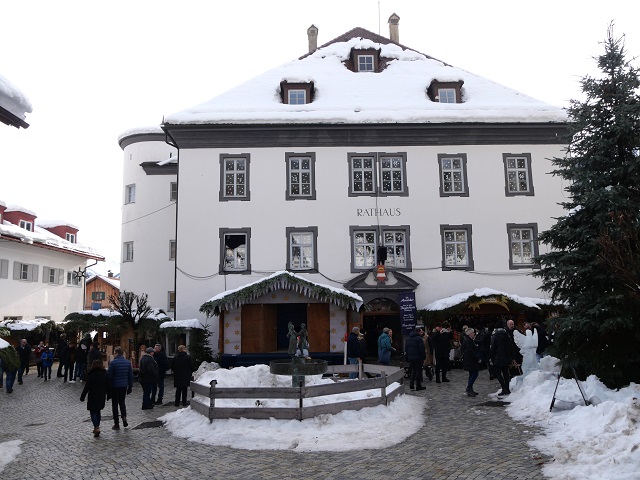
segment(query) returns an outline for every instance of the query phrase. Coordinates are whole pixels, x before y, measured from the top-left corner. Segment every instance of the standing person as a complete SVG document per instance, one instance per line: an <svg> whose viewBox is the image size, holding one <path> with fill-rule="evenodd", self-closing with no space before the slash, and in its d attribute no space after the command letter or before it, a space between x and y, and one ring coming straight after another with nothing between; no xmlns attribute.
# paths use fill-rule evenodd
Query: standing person
<svg viewBox="0 0 640 480"><path fill-rule="evenodd" d="M363 365L366 363L367 351L366 333L364 329L360 329L360 332L358 336L359 348L359 362ZM364 374L369 378L369 374L365 372Z"/></svg>
<svg viewBox="0 0 640 480"><path fill-rule="evenodd" d="M110 398L110 386L109 377L106 370L104 369L102 360L94 360L86 377L86 381L81 395L80 400L84 401L88 394L87 405L87 410L89 410L92 422L94 427L93 431L94 437L98 437L100 433L101 410L104 409L106 401Z"/></svg>
<svg viewBox="0 0 640 480"><path fill-rule="evenodd" d="M157 401L156 399L155 390L152 394L152 402L157 405L162 405L162 403L164 392L164 384L166 373L169 367L169 362L165 352L160 343L155 344L153 357L158 365L157 397Z"/></svg>
<svg viewBox="0 0 640 480"><path fill-rule="evenodd" d="M464 332L464 336L462 342L461 351L463 362L463 369L469 372L468 381L466 390L466 394L471 397L479 395L473 390L473 386L479 374L480 365L482 361L479 356L479 352L477 344L475 343L476 333L473 328L467 328Z"/></svg>
<svg viewBox="0 0 640 480"><path fill-rule="evenodd" d="M128 427L126 406L125 401L127 394L131 394L133 385L133 370L130 361L124 358L124 350L120 347L116 347L114 350L116 357L109 363L108 372L111 384L112 410L114 424L112 430L119 430L119 412L122 418L122 423L125 428Z"/></svg>
<svg viewBox="0 0 640 480"><path fill-rule="evenodd" d="M510 380L509 367L513 360L510 336L502 325L498 324L494 330L491 338L490 353L490 359L493 366L494 376L499 382L502 389L498 396L505 396L510 394Z"/></svg>
<svg viewBox="0 0 640 480"><path fill-rule="evenodd" d="M358 365L359 351L359 344L358 335L360 331L358 327L353 327L352 331L349 335L347 341L347 353L348 363L351 365ZM354 379L358 378L358 372L349 372L349 379Z"/></svg>
<svg viewBox="0 0 640 480"><path fill-rule="evenodd" d="M440 325L436 325L432 340L434 350L436 383L441 383L441 374L442 376L442 382L447 382L451 381L447 377L447 373L449 365L451 334L447 328L444 328Z"/></svg>
<svg viewBox="0 0 640 480"><path fill-rule="evenodd" d="M430 382L433 380L432 366L433 364L433 347L431 339L429 335L423 330L422 337L425 349L425 353L426 357L423 363L423 368Z"/></svg>
<svg viewBox="0 0 640 480"><path fill-rule="evenodd" d="M6 351L1 359L2 363L2 367L4 371L6 376L5 381L6 393L9 394L13 393L13 387L20 364L20 360L17 351L14 346L10 346L5 349Z"/></svg>
<svg viewBox="0 0 640 480"><path fill-rule="evenodd" d="M157 385L158 377L158 366L152 355L154 351L154 347L148 347L140 360L138 377L143 389L142 408L144 410L149 409L153 409L154 405L151 400L152 389Z"/></svg>
<svg viewBox="0 0 640 480"><path fill-rule="evenodd" d="M44 351L49 349L45 346L43 341L40 341L38 345L34 348L34 353L36 361L37 374L38 378L42 378L42 361L41 356L43 352Z"/></svg>
<svg viewBox="0 0 640 480"><path fill-rule="evenodd" d="M78 380L82 382L84 380L87 362L88 354L87 348L86 344L82 343L76 349L76 353L75 366L73 378L74 381Z"/></svg>
<svg viewBox="0 0 640 480"><path fill-rule="evenodd" d="M92 365L93 361L98 360L102 360L102 355L98 342L94 342L92 345L87 357L87 363L89 366Z"/></svg>
<svg viewBox="0 0 640 480"><path fill-rule="evenodd" d="M425 389L427 387L422 386L422 369L424 361L426 358L425 345L422 336L423 332L422 328L418 327L411 331L405 345L405 351L411 367L410 385L410 389L418 391Z"/></svg>
<svg viewBox="0 0 640 480"><path fill-rule="evenodd" d="M20 361L20 365L18 371L18 376L17 380L19 385L23 385L23 374L28 376L29 367L29 363L31 352L31 346L28 344L26 339L21 339L19 346L16 349Z"/></svg>
<svg viewBox="0 0 640 480"><path fill-rule="evenodd" d="M187 354L185 345L180 345L178 348L178 353L174 356L172 368L174 375L174 387L176 388L175 397L175 406L179 406L180 398L183 406L187 406L187 388L189 387L193 371L193 362L191 356Z"/></svg>
<svg viewBox="0 0 640 480"><path fill-rule="evenodd" d="M391 352L396 350L391 343L391 338L389 335L390 330L388 327L384 327L382 332L377 341L378 347L378 362L383 365L390 365Z"/></svg>
<svg viewBox="0 0 640 480"><path fill-rule="evenodd" d="M54 355L53 348L51 348L43 351L41 355L42 363L42 372L45 382L51 379L51 375Z"/></svg>
<svg viewBox="0 0 640 480"><path fill-rule="evenodd" d="M514 320L507 320L507 332L510 339L510 347L512 358L511 365L521 365L522 363L523 357L520 353L519 348L516 343L514 338L515 324Z"/></svg>
<svg viewBox="0 0 640 480"><path fill-rule="evenodd" d="M62 355L64 350L67 346L66 336L63 332L59 338L57 344L55 354L58 358L59 363L57 373L57 377L59 378L63 377L62 373L64 364L63 366Z"/></svg>
<svg viewBox="0 0 640 480"><path fill-rule="evenodd" d="M75 380L73 378L75 364L76 350L76 346L75 342L70 342L63 351L62 356L62 360L64 365L63 376L66 383L68 379L70 383L75 383Z"/></svg>

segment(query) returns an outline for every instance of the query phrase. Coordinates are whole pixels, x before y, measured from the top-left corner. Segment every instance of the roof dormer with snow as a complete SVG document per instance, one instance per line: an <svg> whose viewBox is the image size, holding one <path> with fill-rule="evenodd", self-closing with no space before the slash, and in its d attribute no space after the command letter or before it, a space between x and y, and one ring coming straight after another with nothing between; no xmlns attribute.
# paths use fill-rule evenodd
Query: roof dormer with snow
<svg viewBox="0 0 640 480"><path fill-rule="evenodd" d="M52 220L48 221L38 221L37 224L41 227L62 238L63 238L71 243L77 243L77 235L79 230L77 226L62 220Z"/></svg>
<svg viewBox="0 0 640 480"><path fill-rule="evenodd" d="M10 222L22 229L32 232L34 231L36 215L34 212L18 205L7 205L3 215L3 220Z"/></svg>

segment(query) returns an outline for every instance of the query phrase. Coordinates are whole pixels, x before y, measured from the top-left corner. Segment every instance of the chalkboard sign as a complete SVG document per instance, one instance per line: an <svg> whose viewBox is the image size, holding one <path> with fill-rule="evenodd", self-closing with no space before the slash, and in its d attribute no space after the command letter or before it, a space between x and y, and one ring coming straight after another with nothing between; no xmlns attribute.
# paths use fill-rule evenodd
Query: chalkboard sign
<svg viewBox="0 0 640 480"><path fill-rule="evenodd" d="M415 292L403 292L398 295L398 301L400 308L401 324L403 333L409 332L416 328L417 314L417 310L415 300Z"/></svg>

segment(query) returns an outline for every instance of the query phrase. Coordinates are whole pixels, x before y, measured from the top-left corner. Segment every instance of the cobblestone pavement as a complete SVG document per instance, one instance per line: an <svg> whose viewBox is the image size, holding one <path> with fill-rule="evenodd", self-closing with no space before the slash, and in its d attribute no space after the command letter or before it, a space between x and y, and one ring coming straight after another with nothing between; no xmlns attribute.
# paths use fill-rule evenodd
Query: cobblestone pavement
<svg viewBox="0 0 640 480"><path fill-rule="evenodd" d="M426 426L402 443L383 450L368 450L339 453L297 453L289 451L251 451L203 445L172 437L156 419L174 409L172 377L166 379L165 405L157 406L152 410L141 410L141 388L137 383L127 400L129 428L113 432L110 401L103 412L102 435L94 439L86 404L79 401L83 383L68 384L55 377L56 368L54 364L54 381L45 383L32 368L23 385L15 385L13 395L0 390L0 442L21 439L22 452L0 475L3 480L43 478L58 479L206 479L350 479L444 479L467 480L490 479L543 479L541 464L547 460L525 444L535 433L532 428L517 424L508 417L502 405L495 405L486 394L498 391L497 381L489 381L487 372L483 370L474 388L481 394L474 399L464 395L467 373L455 368L450 374L451 383L445 384L427 383L424 391L406 393L426 397ZM373 422L369 431L363 431L362 435L384 435Z"/></svg>

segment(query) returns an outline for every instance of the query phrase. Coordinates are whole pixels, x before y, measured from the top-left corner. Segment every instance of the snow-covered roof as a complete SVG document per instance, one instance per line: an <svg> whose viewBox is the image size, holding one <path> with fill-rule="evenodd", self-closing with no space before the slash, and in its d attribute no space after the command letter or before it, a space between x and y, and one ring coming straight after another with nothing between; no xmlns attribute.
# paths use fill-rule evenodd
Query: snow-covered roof
<svg viewBox="0 0 640 480"><path fill-rule="evenodd" d="M220 311L232 309L250 302L267 293L277 290L292 290L309 297L335 304L343 308L352 308L358 311L364 300L358 295L350 291L314 282L288 271L278 271L264 278L237 288L225 291L211 298L201 306L200 310L210 315L219 315Z"/></svg>
<svg viewBox="0 0 640 480"><path fill-rule="evenodd" d="M166 322L161 324L160 329L175 328L203 329L203 322L197 319L189 319L185 320L179 320Z"/></svg>
<svg viewBox="0 0 640 480"><path fill-rule="evenodd" d="M35 217L37 216L35 212L17 204L6 204L6 212L11 212L15 211L27 214Z"/></svg>
<svg viewBox="0 0 640 480"><path fill-rule="evenodd" d="M125 138L135 135L139 135L156 134L164 135L164 132L160 126L146 126L142 127L136 127L128 129L124 131L119 135L118 140L119 143Z"/></svg>
<svg viewBox="0 0 640 480"><path fill-rule="evenodd" d="M5 220L0 225L0 235L10 237L16 238L27 244L31 244L42 245L52 247L72 253L78 254L100 260L105 260L102 256L98 254L96 250L90 247L77 243L72 243L64 239L37 225L33 227L33 231L28 231Z"/></svg>
<svg viewBox="0 0 640 480"><path fill-rule="evenodd" d="M331 43L300 59L295 60L268 71L206 102L166 117L166 124L230 124L352 123L436 123L459 122L565 122L568 116L562 108L550 105L476 75L392 43L388 44L378 43L366 38L353 38L347 41ZM389 60L385 69L379 73L351 71L342 63L350 57L351 49L379 49L381 57ZM433 80L463 82L463 103L440 103L431 101L427 95L427 89ZM312 103L297 105L283 104L280 98L280 85L283 80L289 83L313 82L315 93Z"/></svg>
<svg viewBox="0 0 640 480"><path fill-rule="evenodd" d="M460 304L472 297L503 296L508 298L513 301L531 308L539 309L541 305L549 305L553 302L547 299L540 298L524 297L488 288L479 288L469 292L460 293L452 296L437 300L424 307L425 310L432 311L436 311L445 310Z"/></svg>
<svg viewBox="0 0 640 480"><path fill-rule="evenodd" d="M34 319L10 320L0 321L0 327L4 327L10 330L19 331L32 331L42 325L47 323L51 321L51 320L40 318Z"/></svg>
<svg viewBox="0 0 640 480"><path fill-rule="evenodd" d="M113 287L117 289L120 289L120 279L115 277L112 277L96 274L95 274L86 282L89 283L97 278L99 278Z"/></svg>
<svg viewBox="0 0 640 480"><path fill-rule="evenodd" d="M120 313L109 309L99 309L95 310L82 310L74 313L81 315L89 315L99 317L97 316L112 317L118 317L122 315Z"/></svg>
<svg viewBox="0 0 640 480"><path fill-rule="evenodd" d="M26 96L14 85L7 79L0 74L0 106L22 120L26 120L26 113L32 113L32 105Z"/></svg>
<svg viewBox="0 0 640 480"><path fill-rule="evenodd" d="M4 201L0 200L0 206L5 207L5 209L7 205L6 204Z"/></svg>
<svg viewBox="0 0 640 480"><path fill-rule="evenodd" d="M37 220L37 225L46 228L51 228L59 226L65 226L70 227L79 231L79 227L67 221L58 219L58 220L51 219L53 220Z"/></svg>

